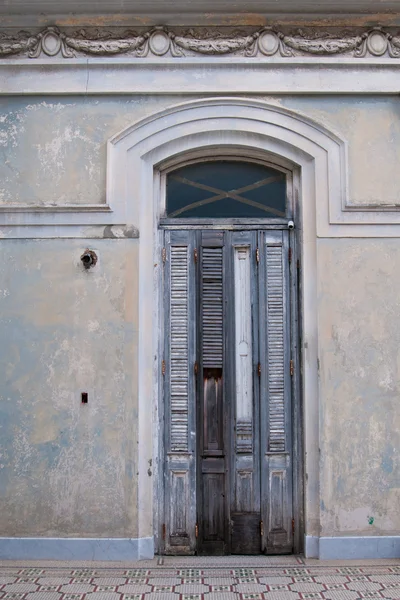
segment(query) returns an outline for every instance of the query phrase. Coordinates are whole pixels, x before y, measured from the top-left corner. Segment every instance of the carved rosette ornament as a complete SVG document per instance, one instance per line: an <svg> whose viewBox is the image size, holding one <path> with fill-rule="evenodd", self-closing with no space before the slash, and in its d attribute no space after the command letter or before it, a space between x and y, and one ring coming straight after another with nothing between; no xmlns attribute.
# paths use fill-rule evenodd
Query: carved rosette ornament
<svg viewBox="0 0 400 600"><path fill-rule="evenodd" d="M228 55L250 57L320 57L339 56L359 58L387 56L391 58L400 58L400 34L377 27L363 32L358 31L353 35L347 32L340 35L328 31L316 35L314 31L299 31L294 35L268 27L244 34L226 33L218 29L210 29L197 34L194 30L174 32L164 27L154 27L146 31L119 34L109 30L98 30L93 34L88 34L84 31L74 32L63 32L55 27L48 27L35 35L24 32L12 35L0 32L0 58L21 57L37 58L41 56L71 58L85 56L102 57L124 55L137 58L170 56L171 57L222 56Z"/></svg>

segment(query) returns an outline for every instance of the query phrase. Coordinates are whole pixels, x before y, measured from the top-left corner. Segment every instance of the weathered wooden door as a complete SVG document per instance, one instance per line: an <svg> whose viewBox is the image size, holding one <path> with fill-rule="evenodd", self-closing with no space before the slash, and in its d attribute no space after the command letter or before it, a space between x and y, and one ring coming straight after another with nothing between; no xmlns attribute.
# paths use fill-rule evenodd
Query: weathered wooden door
<svg viewBox="0 0 400 600"><path fill-rule="evenodd" d="M288 232L283 230L247 231L211 230L171 230L165 232L164 274L165 340L163 368L165 407L165 468L164 472L165 502L163 531L165 553L246 554L292 552L292 483L289 278L288 259Z"/></svg>

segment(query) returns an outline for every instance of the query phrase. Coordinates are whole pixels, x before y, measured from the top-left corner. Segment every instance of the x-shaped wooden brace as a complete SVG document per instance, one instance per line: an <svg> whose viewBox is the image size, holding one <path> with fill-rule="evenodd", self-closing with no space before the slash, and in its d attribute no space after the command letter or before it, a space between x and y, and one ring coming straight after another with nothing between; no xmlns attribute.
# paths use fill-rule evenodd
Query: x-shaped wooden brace
<svg viewBox="0 0 400 600"><path fill-rule="evenodd" d="M199 183L190 180L176 175L171 175L172 178L184 184L214 193L215 195L205 199L187 205L175 211L168 216L171 217L176 217L191 209L215 202L224 198L231 198L240 202L260 209L266 212L271 213L280 217L285 217L285 213L276 209L241 196L245 192L250 191L277 181L281 181L283 177L282 175L272 176L241 188L225 191Z"/></svg>

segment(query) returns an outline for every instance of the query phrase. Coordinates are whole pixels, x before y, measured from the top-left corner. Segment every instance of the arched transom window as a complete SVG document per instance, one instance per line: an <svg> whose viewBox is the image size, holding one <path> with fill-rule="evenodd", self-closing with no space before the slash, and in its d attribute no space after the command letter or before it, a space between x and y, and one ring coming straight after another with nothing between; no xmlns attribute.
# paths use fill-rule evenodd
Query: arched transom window
<svg viewBox="0 0 400 600"><path fill-rule="evenodd" d="M217 160L191 164L172 171L167 176L166 216L170 218L284 218L286 214L286 178L284 173L262 164L251 162L242 162L231 160Z"/></svg>

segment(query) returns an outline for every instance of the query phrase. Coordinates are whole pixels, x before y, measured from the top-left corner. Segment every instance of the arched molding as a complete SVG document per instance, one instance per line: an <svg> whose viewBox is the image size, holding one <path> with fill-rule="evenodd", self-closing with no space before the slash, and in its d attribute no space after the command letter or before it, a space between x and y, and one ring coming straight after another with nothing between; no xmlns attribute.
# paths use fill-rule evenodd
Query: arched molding
<svg viewBox="0 0 400 600"><path fill-rule="evenodd" d="M121 222L133 224L140 228L137 211L139 205L134 199L129 173L138 174L138 161L148 162L146 155L169 144L168 157L187 152L215 147L228 147L234 145L233 136L240 131L237 146L275 155L287 160L292 164L302 167L304 162L314 162L313 177L318 196L317 235L324 237L334 235L329 226L335 223L331 215L340 214L346 205L347 191L347 150L345 141L327 128L300 114L278 106L248 99L218 98L183 103L146 118L122 131L110 140L108 151L108 204L115 210L121 211ZM179 148L172 150L172 146L177 139ZM129 198L126 193L129 188Z"/></svg>
<svg viewBox="0 0 400 600"><path fill-rule="evenodd" d="M190 157L210 155L213 151L224 154L234 151L237 156L255 156L301 173L298 203L300 213L296 217L302 244L303 365L304 369L303 383L306 471L308 476L305 486L305 529L308 536L318 536L319 526L318 386L317 369L318 346L317 325L317 267L316 244L318 227L324 231L328 226L329 202L342 202L346 192L345 168L346 145L338 136L299 114L265 103L233 98L218 98L182 104L148 117L124 130L110 140L108 151L108 205L121 216L121 223L131 224L139 229L139 306L138 394L139 402L138 527L139 539L150 539L153 535L153 511L158 512L150 499L155 497L152 478L148 476L149 460L153 465L153 476L157 475L158 439L157 421L159 411L161 359L159 350L161 258L160 236L157 223L164 210L159 173L165 165L181 163Z"/></svg>

